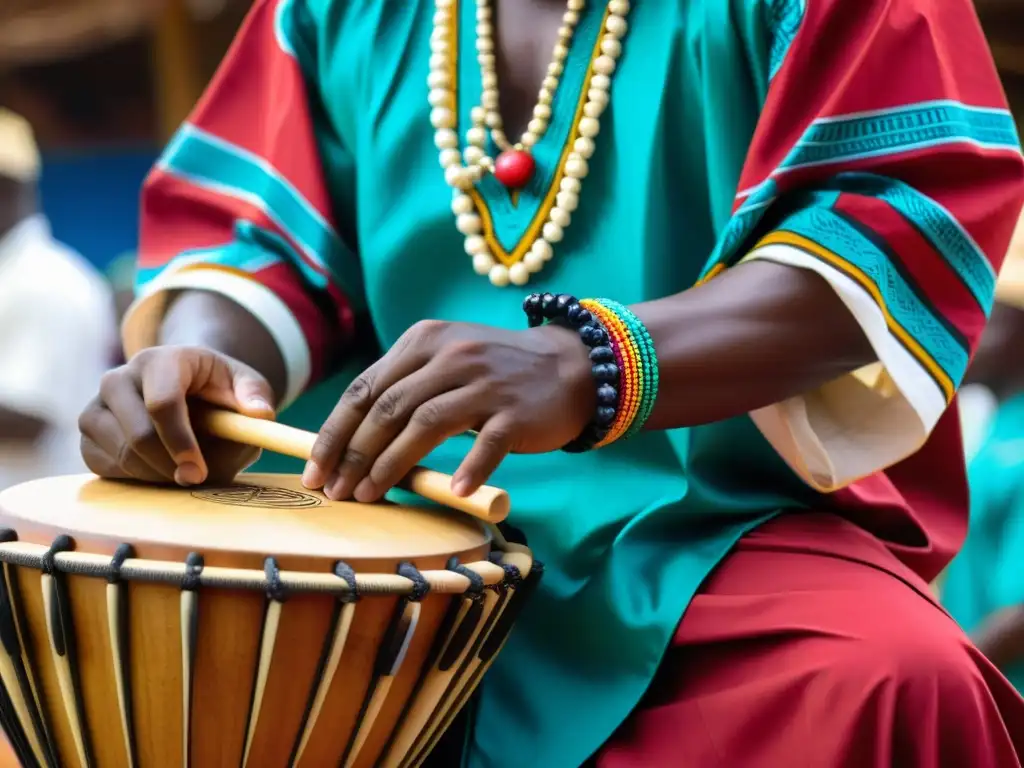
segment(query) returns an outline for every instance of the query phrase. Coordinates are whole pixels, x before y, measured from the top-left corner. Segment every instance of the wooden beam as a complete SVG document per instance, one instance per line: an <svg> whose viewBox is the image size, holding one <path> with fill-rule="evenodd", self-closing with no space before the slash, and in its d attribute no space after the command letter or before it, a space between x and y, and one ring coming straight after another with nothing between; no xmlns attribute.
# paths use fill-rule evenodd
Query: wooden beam
<svg viewBox="0 0 1024 768"><path fill-rule="evenodd" d="M164 0L164 11L158 18L153 31L153 55L156 102L161 140L169 139L188 115L202 92L203 82L200 72L199 58L195 51L197 40L196 32L185 0Z"/></svg>

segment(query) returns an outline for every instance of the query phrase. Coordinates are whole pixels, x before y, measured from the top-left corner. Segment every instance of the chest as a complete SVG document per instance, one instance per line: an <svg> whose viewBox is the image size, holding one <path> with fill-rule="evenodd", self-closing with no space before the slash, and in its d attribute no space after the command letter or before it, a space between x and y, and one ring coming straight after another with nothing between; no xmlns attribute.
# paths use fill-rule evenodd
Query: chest
<svg viewBox="0 0 1024 768"><path fill-rule="evenodd" d="M563 41L560 32L564 32L571 46L571 36L579 19L579 12L570 9L566 0L495 0L477 6L477 14L484 7L483 16L491 15L491 21L483 21L485 34L491 34L494 43L499 96L499 111L511 135L520 135L527 126L538 99L538 94L554 60L555 46ZM475 33L481 32L479 19Z"/></svg>
<svg viewBox="0 0 1024 768"><path fill-rule="evenodd" d="M492 325L519 325L524 290L570 290L580 295L610 295L628 303L683 290L695 280L713 247L717 227L727 219L759 105L747 81L720 74L729 69L710 66L709 59L739 61L745 54L740 41L715 16L729 16L723 1L635 0L628 14L628 24L582 187L553 259L530 278L529 287L493 287L475 266L452 210L453 191L440 164L428 80L435 67L436 0L322 0L319 94L327 108L325 131L335 134L352 160L327 167L342 228L354 234L368 304L385 342L419 318L473 319L485 308ZM456 132L463 150L490 81L480 61L480 26L490 24L494 68L506 137L513 144L530 122L566 21L567 0L492 0L491 14L481 20L475 0L452 0L446 39L451 47L450 81ZM509 267L523 259L542 231L563 189L565 158L573 151L607 21L608 3L589 0L577 16L560 67L545 129L532 149L537 171L514 195L491 176L484 176L472 191L489 250ZM495 159L503 149L489 135L486 150ZM718 51L711 53L705 30L716 30Z"/></svg>

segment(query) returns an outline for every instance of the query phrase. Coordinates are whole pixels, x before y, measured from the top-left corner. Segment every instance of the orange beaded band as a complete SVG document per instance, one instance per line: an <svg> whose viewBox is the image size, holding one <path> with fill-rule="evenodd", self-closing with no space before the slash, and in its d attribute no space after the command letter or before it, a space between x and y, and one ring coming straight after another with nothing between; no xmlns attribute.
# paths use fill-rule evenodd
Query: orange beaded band
<svg viewBox="0 0 1024 768"><path fill-rule="evenodd" d="M641 354L629 328L616 314L594 300L582 300L579 305L591 312L605 328L610 338L620 369L619 404L617 415L605 438L594 447L599 448L611 444L622 437L636 418L642 402L643 388L643 372L640 364Z"/></svg>

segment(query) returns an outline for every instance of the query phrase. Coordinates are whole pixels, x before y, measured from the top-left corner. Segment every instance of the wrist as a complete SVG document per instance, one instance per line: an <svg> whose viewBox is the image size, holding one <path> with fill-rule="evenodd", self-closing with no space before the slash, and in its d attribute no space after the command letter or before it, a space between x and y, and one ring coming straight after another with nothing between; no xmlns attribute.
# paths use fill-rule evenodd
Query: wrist
<svg viewBox="0 0 1024 768"><path fill-rule="evenodd" d="M178 293L170 299L160 327L158 342L161 346L180 346L201 347L234 359L254 369L268 381L274 393L276 407L280 404L286 391L288 374L283 355L276 342L264 325L241 305L222 295L205 291L189 290Z"/></svg>
<svg viewBox="0 0 1024 768"><path fill-rule="evenodd" d="M580 436L564 447L566 451L577 452L600 448L633 435L642 430L651 414L658 390L658 363L652 339L643 323L626 307L608 299L591 299L579 300L568 294L531 294L524 302L523 308L531 327L543 327L550 324L571 328L586 348L594 396L592 417Z"/></svg>
<svg viewBox="0 0 1024 768"><path fill-rule="evenodd" d="M532 336L533 347L549 357L551 373L570 395L572 410L570 417L581 433L593 416L597 405L597 399L588 347L582 341L577 331L558 323L551 323L524 331Z"/></svg>

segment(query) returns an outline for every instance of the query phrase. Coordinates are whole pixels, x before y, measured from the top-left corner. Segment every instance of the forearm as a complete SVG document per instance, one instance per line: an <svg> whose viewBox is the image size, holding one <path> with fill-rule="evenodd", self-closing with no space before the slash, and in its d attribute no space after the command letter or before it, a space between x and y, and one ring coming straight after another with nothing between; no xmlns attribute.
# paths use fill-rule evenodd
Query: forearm
<svg viewBox="0 0 1024 768"><path fill-rule="evenodd" d="M1015 606L1000 612L989 618L975 634L974 641L980 651L997 667L1003 668L1012 663L1024 660L1024 606Z"/></svg>
<svg viewBox="0 0 1024 768"><path fill-rule="evenodd" d="M284 359L275 341L263 323L238 304L221 295L204 291L190 290L179 293L171 300L160 330L159 343L165 345L197 346L214 350L247 364L263 375L272 386L277 404L283 399L287 384L287 373Z"/></svg>
<svg viewBox="0 0 1024 768"><path fill-rule="evenodd" d="M656 348L659 365L659 396L647 428L667 429L717 421L746 413L806 392L875 360L866 336L833 289L821 277L812 272L765 261L751 261L731 269L707 283L677 295L630 307L648 328Z"/></svg>

